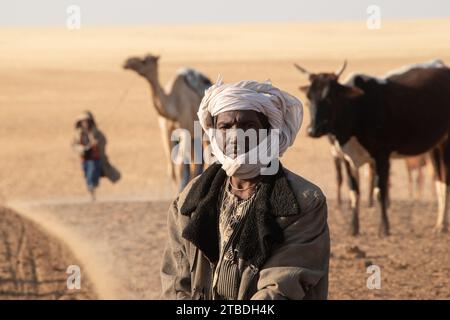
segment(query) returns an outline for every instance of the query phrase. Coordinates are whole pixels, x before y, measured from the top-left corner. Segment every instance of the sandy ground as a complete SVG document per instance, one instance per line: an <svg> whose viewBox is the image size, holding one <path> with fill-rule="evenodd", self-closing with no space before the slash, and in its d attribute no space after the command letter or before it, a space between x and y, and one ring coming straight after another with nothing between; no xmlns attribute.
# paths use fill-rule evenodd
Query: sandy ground
<svg viewBox="0 0 450 320"><path fill-rule="evenodd" d="M157 298L159 291L158 267L165 238L165 211L174 193L169 183L155 112L151 106L148 85L135 75L120 69L127 56L149 52L161 54L160 67L161 82L165 83L180 66L196 67L214 80L220 72L226 81L249 79L263 80L270 78L274 84L304 99L297 88L307 82L291 65L295 61L314 71L334 71L348 58L349 64L344 76L356 71L379 75L403 65L438 58L450 62L450 20L424 21L385 22L379 31L366 30L365 21L350 23L332 23L167 27L111 28L84 28L79 31L60 29L0 29L0 147L0 204L8 205L47 232L55 245L64 245L79 259L96 288L100 298ZM363 234L357 239L346 236L346 208L338 210L334 202L336 191L334 172L326 139L315 140L305 137L305 129L310 117L305 109L305 123L295 144L282 159L285 166L319 185L328 197L333 251L330 274L330 298L390 298L449 298L449 236L435 237L431 232L436 210L428 180L425 195L418 203L409 198L404 163L398 160L392 162L392 237L380 240L376 235L378 217L375 209L362 208L361 221ZM104 181L99 191L99 203L88 204L78 158L69 150L74 116L86 109L93 111L109 141L107 149L111 160L122 172L123 178L116 186ZM371 263L381 266L382 290L368 290L366 286L366 266ZM0 292L6 288L5 275L0 274ZM0 266L8 265L6 253L2 251ZM51 255L44 254L45 259L52 261ZM6 219L2 212L0 223Z"/></svg>
<svg viewBox="0 0 450 320"><path fill-rule="evenodd" d="M347 237L348 219L344 206L340 209L334 200L329 200L329 218L332 242L332 256L330 262L330 299L450 299L450 266L449 235L434 236L431 232L433 225L436 206L427 202L417 202L402 200L393 203L391 218L393 233L390 237L381 239L377 235L378 215L375 209L363 205L361 221L362 233L358 238ZM80 203L57 203L33 204L27 206L16 204L23 212L32 212L33 216L28 217L44 223L52 231L58 230L53 226L59 226L65 229L61 234L70 247L74 249L86 263L87 270L96 281L99 297L109 299L158 299L160 284L158 272L160 260L166 238L165 231L166 212L170 202L144 201L109 201L92 204L80 201ZM369 275L366 268L371 265L379 266L381 273L381 289L367 289L367 280ZM70 233L77 234L79 238L73 238ZM82 248L89 245L89 253Z"/></svg>
<svg viewBox="0 0 450 320"><path fill-rule="evenodd" d="M110 201L106 202L101 201L94 204L88 202L35 205L28 206L27 211L22 204L22 211L37 213L40 217L36 220L51 220L53 226L64 228L63 237L76 252L80 252L83 246L89 246L88 250L81 253L81 260L88 261L86 265L88 272L92 270L99 271L92 275L93 279L101 280L98 286L100 297L108 299L158 299L160 284L158 272L162 249L166 239L165 228L166 213L169 202L128 201L114 202ZM76 238L67 236L67 231L79 236Z"/></svg>
<svg viewBox="0 0 450 320"><path fill-rule="evenodd" d="M0 209L0 299L94 299L98 297L95 288L87 275L81 273L82 282L80 289L68 288L68 278L70 274L66 273L69 266L77 265L83 270L82 264L73 256L68 248L55 238L48 236L47 231L43 230L38 226L19 215L12 210Z"/></svg>

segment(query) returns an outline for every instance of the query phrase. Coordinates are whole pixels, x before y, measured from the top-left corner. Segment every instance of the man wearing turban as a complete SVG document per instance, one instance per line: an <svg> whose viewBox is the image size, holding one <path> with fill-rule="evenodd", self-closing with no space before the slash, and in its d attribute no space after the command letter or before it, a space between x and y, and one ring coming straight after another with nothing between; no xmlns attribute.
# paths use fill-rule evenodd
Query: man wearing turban
<svg viewBox="0 0 450 320"><path fill-rule="evenodd" d="M326 299L328 291L328 271L330 243L327 221L327 208L325 196L317 186L283 167L278 160L293 142L300 128L303 115L302 104L297 98L275 87L269 82L244 81L225 85L220 77L218 82L207 90L198 111L200 124L209 137L213 156L216 160L205 172L190 182L172 203L168 215L168 238L161 267L162 299L210 299L231 300L254 299Z"/></svg>

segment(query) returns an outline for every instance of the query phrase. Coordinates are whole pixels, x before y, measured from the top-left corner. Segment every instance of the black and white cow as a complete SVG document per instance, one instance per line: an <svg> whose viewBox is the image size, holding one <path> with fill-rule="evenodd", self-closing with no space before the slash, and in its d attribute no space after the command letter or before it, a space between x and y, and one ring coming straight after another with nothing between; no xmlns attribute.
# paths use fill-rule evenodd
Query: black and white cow
<svg viewBox="0 0 450 320"><path fill-rule="evenodd" d="M440 232L447 231L450 205L450 69L437 59L428 63L413 65L391 73L382 78L373 77L361 74L354 75L343 85L338 80L346 65L338 73L311 73L296 64L298 69L309 76L310 85L300 88L305 91L310 104L311 121L308 131L309 136L317 138L327 134L336 138L336 148L343 154L350 165L350 172L368 162L374 165L376 176L375 183L379 190L379 204L381 216L380 234L389 235L387 207L388 180L391 157L404 157L418 155L429 151L435 172L438 200L438 216L435 229ZM351 232L355 235L359 233L359 192L357 184L350 186L352 193L352 215Z"/></svg>
<svg viewBox="0 0 450 320"><path fill-rule="evenodd" d="M330 152L333 158L336 174L336 187L337 203L340 207L342 204L342 186L344 178L342 168L344 168L347 173L348 182L351 187L350 192L351 203L352 207L356 206L356 202L359 198L359 191L357 193L353 190L359 190L360 183L360 172L361 166L367 163L369 164L367 174L369 179L368 184L368 206L372 208L375 188L374 181L374 173L375 171L373 161L372 163L368 157L366 162L361 162L359 167L352 165L355 162L351 162L346 159L349 155L343 153L336 138L332 135L328 133L328 139L330 143ZM357 152L357 150L353 150L352 152Z"/></svg>

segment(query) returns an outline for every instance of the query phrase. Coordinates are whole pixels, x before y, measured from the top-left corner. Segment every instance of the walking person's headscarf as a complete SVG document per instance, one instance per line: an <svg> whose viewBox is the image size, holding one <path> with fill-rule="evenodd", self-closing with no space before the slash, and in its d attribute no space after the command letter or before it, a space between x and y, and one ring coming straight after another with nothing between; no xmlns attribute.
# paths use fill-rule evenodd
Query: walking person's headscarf
<svg viewBox="0 0 450 320"><path fill-rule="evenodd" d="M81 126L81 122L85 120L90 122L90 124L92 127L96 127L96 123L93 115L92 112L88 111L85 111L76 117L75 127L78 128Z"/></svg>
<svg viewBox="0 0 450 320"><path fill-rule="evenodd" d="M301 126L303 115L303 109L301 101L295 97L273 86L269 81L261 82L246 80L231 84L224 84L220 75L217 83L209 88L205 93L200 105L198 113L198 117L202 127L208 135L211 141L211 146L213 154L222 165L228 176L235 176L246 179L254 177L261 173L261 168L266 165L259 162L255 164L246 163L245 159L248 159L249 153L256 152L255 148L244 154L234 158L229 157L222 152L217 141L214 126L213 118L223 112L241 110L251 110L259 112L266 116L270 125L270 129L277 129L279 133L278 140L278 152L277 156L281 157L290 145L292 145ZM259 146L266 149L270 153L271 144L268 138L264 145L260 142Z"/></svg>

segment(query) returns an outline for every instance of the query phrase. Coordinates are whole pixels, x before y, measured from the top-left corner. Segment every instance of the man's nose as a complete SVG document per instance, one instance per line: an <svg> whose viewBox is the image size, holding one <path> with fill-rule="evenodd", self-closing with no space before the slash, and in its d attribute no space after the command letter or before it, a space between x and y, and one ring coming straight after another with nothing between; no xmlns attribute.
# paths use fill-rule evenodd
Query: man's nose
<svg viewBox="0 0 450 320"><path fill-rule="evenodd" d="M230 128L227 133L228 137L228 141L231 142L235 143L237 139L238 132L238 128L235 126L234 126Z"/></svg>

